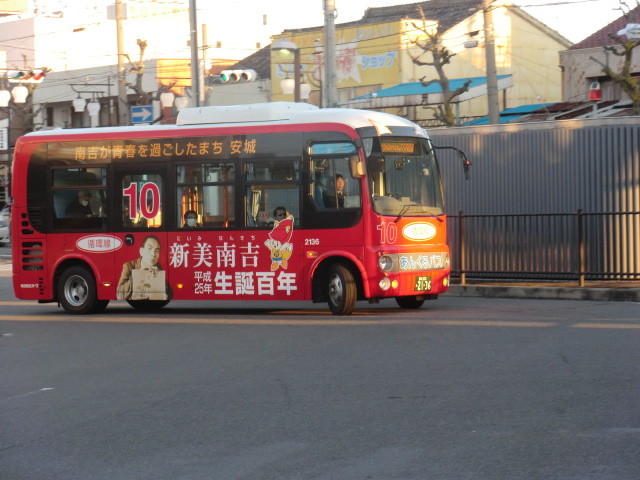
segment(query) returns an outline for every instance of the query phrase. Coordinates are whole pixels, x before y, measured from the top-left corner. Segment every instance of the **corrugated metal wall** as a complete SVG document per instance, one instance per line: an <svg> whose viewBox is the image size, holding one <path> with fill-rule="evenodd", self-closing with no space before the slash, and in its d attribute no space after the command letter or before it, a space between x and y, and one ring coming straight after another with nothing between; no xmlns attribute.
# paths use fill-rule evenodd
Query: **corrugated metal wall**
<svg viewBox="0 0 640 480"><path fill-rule="evenodd" d="M469 215L574 214L581 208L586 214L602 213L640 212L640 118L629 118L576 120L540 123L435 129L429 132L436 146L455 146L464 151L472 162L471 179L465 182L460 160L452 153L442 150L439 154L445 189L447 214L454 215L461 211ZM576 271L578 254L570 243L578 243L577 214L561 220L561 216L535 221L514 221L515 217L465 219L464 242L467 265L478 271L504 271L506 265L521 265L506 270L524 272L534 270ZM593 216L587 215L583 224L588 272L640 273L640 215ZM453 270L461 268L455 255L459 248L458 218L452 218L450 225L450 240L454 254ZM496 249L505 249L503 254L496 255Z"/></svg>

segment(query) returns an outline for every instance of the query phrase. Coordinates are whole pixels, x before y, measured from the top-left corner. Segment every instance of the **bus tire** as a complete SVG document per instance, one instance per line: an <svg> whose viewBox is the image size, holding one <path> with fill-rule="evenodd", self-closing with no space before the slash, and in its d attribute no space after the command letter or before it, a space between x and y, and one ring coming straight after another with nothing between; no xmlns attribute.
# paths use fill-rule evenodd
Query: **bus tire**
<svg viewBox="0 0 640 480"><path fill-rule="evenodd" d="M419 299L415 296L399 296L395 298L397 303L401 308L406 309L419 309L424 303L425 299Z"/></svg>
<svg viewBox="0 0 640 480"><path fill-rule="evenodd" d="M95 279L92 273L87 267L78 265L68 268L63 271L57 284L58 294L58 299L62 307L67 313L80 315L85 314L92 313L103 306L104 301L98 300ZM104 304L105 309L107 304Z"/></svg>
<svg viewBox="0 0 640 480"><path fill-rule="evenodd" d="M352 313L355 307L357 296L357 291L355 279L351 271L343 265L335 264L329 270L327 286L327 294L328 304L330 309L334 315L348 315Z"/></svg>
<svg viewBox="0 0 640 480"><path fill-rule="evenodd" d="M154 312L159 310L168 304L170 300L127 300L127 303L131 306L137 311L142 312Z"/></svg>

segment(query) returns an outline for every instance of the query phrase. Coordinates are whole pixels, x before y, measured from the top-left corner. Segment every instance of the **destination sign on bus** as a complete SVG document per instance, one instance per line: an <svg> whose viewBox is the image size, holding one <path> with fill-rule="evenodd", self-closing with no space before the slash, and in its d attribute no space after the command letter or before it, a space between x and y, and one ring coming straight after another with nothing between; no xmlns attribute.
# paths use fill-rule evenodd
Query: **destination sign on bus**
<svg viewBox="0 0 640 480"><path fill-rule="evenodd" d="M255 154L257 147L257 139L242 137L213 137L211 138L193 138L186 141L177 141L170 139L162 140L158 139L133 143L110 143L99 145L79 145L74 147L74 159L78 161L104 159L126 159L141 158L160 159L178 156L182 158L217 157L225 158L229 156Z"/></svg>
<svg viewBox="0 0 640 480"><path fill-rule="evenodd" d="M383 153L391 153L414 154L415 152L415 142L381 142L381 149Z"/></svg>

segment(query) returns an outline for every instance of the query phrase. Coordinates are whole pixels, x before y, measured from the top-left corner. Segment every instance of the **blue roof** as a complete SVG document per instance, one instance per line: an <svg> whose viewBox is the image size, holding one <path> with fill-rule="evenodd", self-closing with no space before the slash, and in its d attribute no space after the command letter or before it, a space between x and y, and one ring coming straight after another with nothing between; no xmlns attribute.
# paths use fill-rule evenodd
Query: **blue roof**
<svg viewBox="0 0 640 480"><path fill-rule="evenodd" d="M442 93L439 83L435 82L427 86L423 86L421 82L403 83L398 85L353 98L356 99L365 99L375 97L388 97L395 96L431 94L436 93ZM470 78L465 78L449 80L450 89L454 90L463 86L466 81L471 80L469 88L479 86L487 83L486 77L474 77ZM509 77L511 75L499 75L498 79Z"/></svg>
<svg viewBox="0 0 640 480"><path fill-rule="evenodd" d="M500 114L500 123L506 123L511 122L516 119L553 104L554 103L545 103L539 104L523 105L503 110ZM485 125L489 123L488 115L484 117L481 117L471 121L463 123L464 126L475 125Z"/></svg>

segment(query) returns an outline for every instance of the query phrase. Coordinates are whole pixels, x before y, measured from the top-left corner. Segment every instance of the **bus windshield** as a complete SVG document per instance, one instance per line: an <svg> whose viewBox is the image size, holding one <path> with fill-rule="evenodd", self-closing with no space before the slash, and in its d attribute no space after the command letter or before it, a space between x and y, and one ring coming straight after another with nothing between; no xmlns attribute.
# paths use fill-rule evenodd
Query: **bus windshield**
<svg viewBox="0 0 640 480"><path fill-rule="evenodd" d="M396 216L431 216L444 214L439 170L435 155L427 139L407 137L383 137L372 139L367 158L367 164L370 191L372 196L374 209L378 214Z"/></svg>

